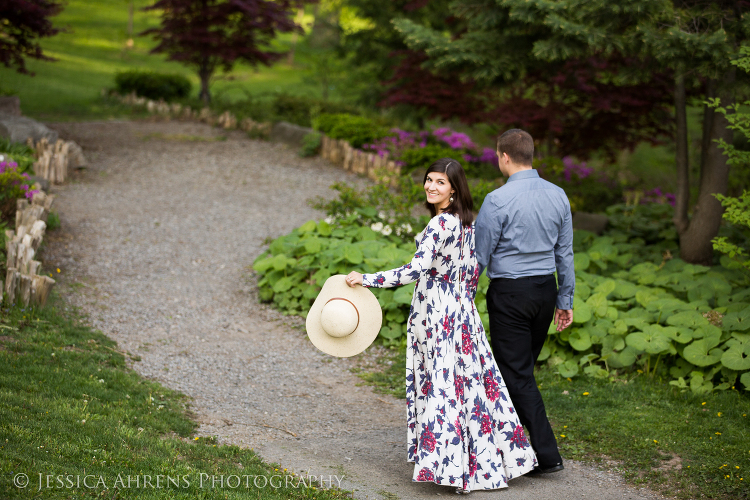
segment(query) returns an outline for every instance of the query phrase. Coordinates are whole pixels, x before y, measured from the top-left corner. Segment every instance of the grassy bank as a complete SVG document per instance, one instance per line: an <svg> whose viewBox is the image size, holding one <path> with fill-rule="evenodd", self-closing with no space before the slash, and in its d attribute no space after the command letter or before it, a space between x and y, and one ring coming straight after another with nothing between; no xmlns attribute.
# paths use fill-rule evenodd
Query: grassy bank
<svg viewBox="0 0 750 500"><path fill-rule="evenodd" d="M689 392L681 392L664 381L652 379L640 374L620 377L613 381L596 379L581 376L566 380L550 370L542 368L537 371L537 378L563 457L599 463L616 471L635 484L644 484L667 495L682 499L750 499L750 397L732 390L697 396ZM394 353L390 360L381 362L382 371L360 373L361 377L382 391L404 398L405 355Z"/></svg>
<svg viewBox="0 0 750 500"><path fill-rule="evenodd" d="M101 97L101 89L113 87L115 72L131 69L139 69L183 74L193 82L193 95L198 95L198 79L192 70L177 63L167 61L163 55L150 55L150 51L156 44L152 39L136 35L149 28L159 26L159 12L140 10L153 2L142 0L135 0L133 48L127 48L128 3L120 0L69 0L60 15L52 18L54 25L66 31L41 42L46 55L56 58L56 62L27 60L27 66L36 76L23 75L4 67L0 67L0 88L16 90L20 97L24 114L39 119L51 121L98 119L127 115L128 109L113 107ZM215 95L230 98L242 98L245 91L252 93L283 91L295 93L315 94L316 89L307 88L303 82L304 74L299 68L279 63L271 68L261 67L254 69L246 65L238 65L229 78L219 75L212 88ZM289 47L290 36L280 36L278 43L279 50Z"/></svg>
<svg viewBox="0 0 750 500"><path fill-rule="evenodd" d="M120 352L112 341L78 321L67 319L54 307L40 311L3 311L0 320L0 498L20 498L191 498L332 499L350 497L344 491L320 489L319 478L291 476L283 469L265 464L251 450L217 444L213 439L192 437L196 424L189 416L187 398L156 383L145 380L126 367L126 354Z"/></svg>

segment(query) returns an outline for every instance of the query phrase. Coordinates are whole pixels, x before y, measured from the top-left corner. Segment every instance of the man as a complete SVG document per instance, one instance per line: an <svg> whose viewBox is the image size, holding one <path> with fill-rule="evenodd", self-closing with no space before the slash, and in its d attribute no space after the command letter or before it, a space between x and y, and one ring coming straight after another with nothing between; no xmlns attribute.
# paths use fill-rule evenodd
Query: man
<svg viewBox="0 0 750 500"><path fill-rule="evenodd" d="M575 281L572 245L573 235L571 211L567 197L562 189L540 178L532 165L534 146L532 137L523 130L513 129L505 132L496 140L500 172L509 179L505 185L489 194L485 199L476 222L476 248L480 274L486 268L490 283L486 296L490 322L489 328L494 355L520 420L527 429L539 463L532 473L550 473L564 469L554 434L547 418L543 401L532 370L545 341L553 316L558 332L572 324L573 315L572 308Z"/></svg>

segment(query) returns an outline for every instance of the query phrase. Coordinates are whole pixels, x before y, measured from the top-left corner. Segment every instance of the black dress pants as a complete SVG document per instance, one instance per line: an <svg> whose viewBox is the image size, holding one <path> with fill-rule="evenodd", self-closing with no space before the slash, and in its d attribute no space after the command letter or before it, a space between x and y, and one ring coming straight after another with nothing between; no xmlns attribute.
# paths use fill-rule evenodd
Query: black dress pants
<svg viewBox="0 0 750 500"><path fill-rule="evenodd" d="M528 429L530 441L536 453L541 467L549 467L562 462L554 434L547 417L543 401L534 376L533 369L547 336L548 330L554 315L557 293L557 287L554 275L506 279L492 279L486 297L490 323L490 333L493 353L520 421Z"/></svg>

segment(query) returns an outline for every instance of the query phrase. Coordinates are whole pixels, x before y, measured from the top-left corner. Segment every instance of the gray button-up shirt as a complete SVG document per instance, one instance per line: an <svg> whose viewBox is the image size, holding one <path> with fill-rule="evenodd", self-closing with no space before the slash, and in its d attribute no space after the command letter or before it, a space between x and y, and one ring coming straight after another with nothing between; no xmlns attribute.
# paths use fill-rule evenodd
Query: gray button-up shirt
<svg viewBox="0 0 750 500"><path fill-rule="evenodd" d="M488 278L516 278L557 273L558 286L557 309L572 310L575 282L572 244L573 238L571 209L567 196L561 188L540 178L536 169L519 171L512 175L505 185L490 193L485 199L476 221L476 251L480 274L486 268Z"/></svg>

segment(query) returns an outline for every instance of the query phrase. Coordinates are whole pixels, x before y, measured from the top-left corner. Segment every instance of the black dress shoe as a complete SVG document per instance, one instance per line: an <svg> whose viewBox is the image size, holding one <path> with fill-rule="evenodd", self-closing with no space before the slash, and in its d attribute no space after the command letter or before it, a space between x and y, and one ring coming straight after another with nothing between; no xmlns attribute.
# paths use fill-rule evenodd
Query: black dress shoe
<svg viewBox="0 0 750 500"><path fill-rule="evenodd" d="M525 475L533 476L550 473L558 472L564 469L564 464L560 463L548 467L536 466L530 471Z"/></svg>

